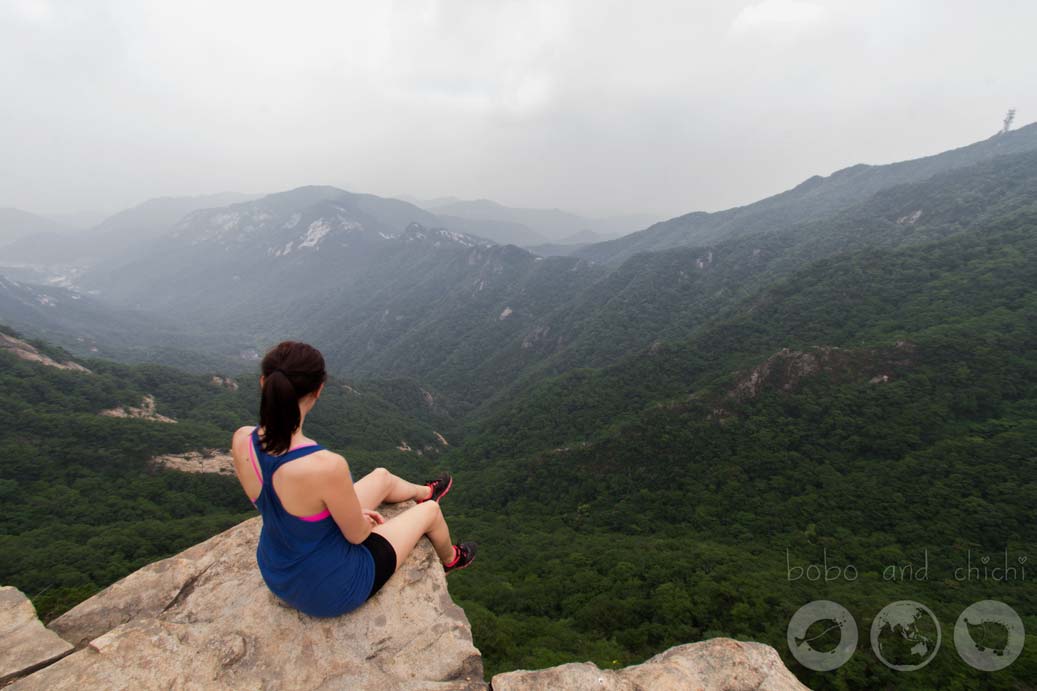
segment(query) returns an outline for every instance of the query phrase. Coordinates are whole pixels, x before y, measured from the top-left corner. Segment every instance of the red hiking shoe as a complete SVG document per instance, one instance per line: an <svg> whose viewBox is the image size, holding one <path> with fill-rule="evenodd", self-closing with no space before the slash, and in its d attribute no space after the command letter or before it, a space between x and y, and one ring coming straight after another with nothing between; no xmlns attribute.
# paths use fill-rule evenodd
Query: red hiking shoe
<svg viewBox="0 0 1037 691"><path fill-rule="evenodd" d="M426 501L434 501L439 502L441 498L447 494L452 487L453 481L452 477L448 472L437 479L425 483L431 490L431 495L427 498L422 500L418 500L417 503L422 503Z"/></svg>
<svg viewBox="0 0 1037 691"><path fill-rule="evenodd" d="M444 565L444 571L448 574L454 571L466 568L473 562L476 554L477 543L473 542L462 542L454 545L454 550L455 558L449 563Z"/></svg>

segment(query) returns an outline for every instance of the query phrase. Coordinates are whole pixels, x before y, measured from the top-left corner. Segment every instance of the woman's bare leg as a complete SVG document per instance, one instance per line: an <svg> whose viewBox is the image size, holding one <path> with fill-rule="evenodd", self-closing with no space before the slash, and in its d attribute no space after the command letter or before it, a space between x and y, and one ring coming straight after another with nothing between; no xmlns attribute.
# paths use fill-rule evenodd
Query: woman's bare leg
<svg viewBox="0 0 1037 691"><path fill-rule="evenodd" d="M395 550L397 557L397 569L404 562L422 536L427 535L442 563L447 564L455 558L448 527L437 502L425 502L409 509L377 526L372 530L388 540Z"/></svg>
<svg viewBox="0 0 1037 691"><path fill-rule="evenodd" d="M394 475L385 468L377 468L353 484L362 508L375 510L381 503L396 503L413 499L428 499L431 489L426 485L419 485L408 482Z"/></svg>

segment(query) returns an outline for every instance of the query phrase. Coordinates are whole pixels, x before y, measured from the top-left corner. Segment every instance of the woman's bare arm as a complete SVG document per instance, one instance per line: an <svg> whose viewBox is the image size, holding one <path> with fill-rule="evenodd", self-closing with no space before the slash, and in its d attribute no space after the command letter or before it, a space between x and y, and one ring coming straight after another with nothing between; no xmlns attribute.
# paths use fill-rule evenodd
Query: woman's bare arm
<svg viewBox="0 0 1037 691"><path fill-rule="evenodd" d="M330 454L329 463L323 463L320 495L332 517L348 541L354 544L361 544L370 534L376 521L363 511L353 486L348 465L344 457L338 454Z"/></svg>
<svg viewBox="0 0 1037 691"><path fill-rule="evenodd" d="M255 499L259 495L262 488L262 483L251 463L249 456L250 436L253 426L244 426L235 431L232 437L231 451L235 472L240 485L250 500Z"/></svg>

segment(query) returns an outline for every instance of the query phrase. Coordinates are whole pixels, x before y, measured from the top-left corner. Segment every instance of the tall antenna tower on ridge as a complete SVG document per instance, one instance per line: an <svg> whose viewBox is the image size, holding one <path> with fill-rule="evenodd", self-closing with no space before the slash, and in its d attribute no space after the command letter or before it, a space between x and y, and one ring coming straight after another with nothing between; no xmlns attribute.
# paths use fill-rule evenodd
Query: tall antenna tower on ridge
<svg viewBox="0 0 1037 691"><path fill-rule="evenodd" d="M1004 134L1009 131L1014 120L1016 112L1015 108L1010 108L1007 113L1003 121L1003 126L999 134Z"/></svg>

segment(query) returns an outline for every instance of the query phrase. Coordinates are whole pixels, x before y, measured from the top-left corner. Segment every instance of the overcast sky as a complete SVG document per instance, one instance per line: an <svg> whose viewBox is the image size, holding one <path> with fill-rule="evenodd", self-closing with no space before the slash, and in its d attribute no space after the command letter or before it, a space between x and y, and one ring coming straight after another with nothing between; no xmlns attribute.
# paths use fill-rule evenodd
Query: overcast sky
<svg viewBox="0 0 1037 691"><path fill-rule="evenodd" d="M190 0L0 0L0 204L41 212L116 210L155 196L229 191L270 192L306 184L330 184L383 195L488 197L510 205L566 208L589 214L649 212L663 217L742 204L857 162L882 163L936 152L990 136L1009 107L1018 108L1017 125L1037 120L1037 3L1031 1L825 0L532 1L476 0L457 2Z"/></svg>

